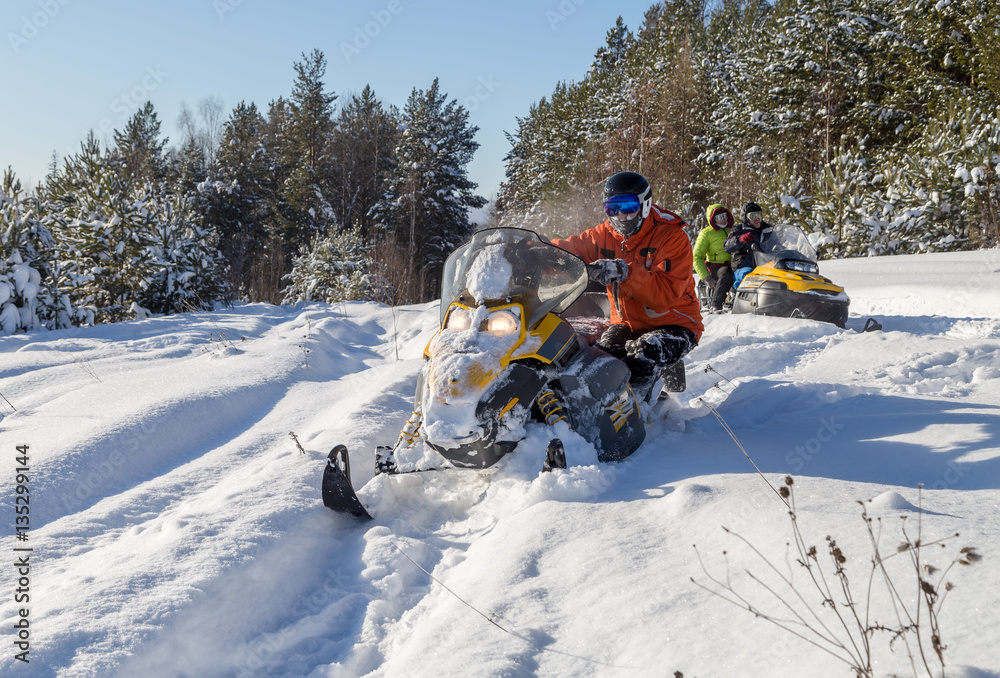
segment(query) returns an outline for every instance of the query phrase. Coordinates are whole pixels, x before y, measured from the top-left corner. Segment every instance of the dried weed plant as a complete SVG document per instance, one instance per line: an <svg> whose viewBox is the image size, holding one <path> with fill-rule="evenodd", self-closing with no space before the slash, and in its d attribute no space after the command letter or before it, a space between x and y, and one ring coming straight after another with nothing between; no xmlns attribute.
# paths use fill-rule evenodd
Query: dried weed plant
<svg viewBox="0 0 1000 678"><path fill-rule="evenodd" d="M858 677L874 677L874 637L886 635L890 652L899 641L903 644L914 676L945 676L945 649L940 622L941 607L954 587L948 577L955 566L970 566L982 559L974 547L962 547L943 569L927 562L925 551L935 546L944 549L960 535L956 534L925 542L922 532L922 490L915 537L907 531L907 516L901 516L902 541L889 554L882 550L882 518L869 516L866 502L858 501L871 552L867 571L858 580L863 586L853 586L848 573L848 558L832 536L826 536L823 549L808 545L800 529L792 477L787 475L779 493L787 507L793 537L787 548L796 565L805 570L806 582L795 582L793 564L789 563L787 573L748 539L724 527L724 531L748 546L772 574L766 578L746 569L747 576L764 590L771 603L766 607L737 590L731 578L729 556L723 551L727 566L724 579L710 574L695 545L699 563L710 584L691 579L697 586L802 639L850 667ZM876 581L882 581L894 619L886 622L875 621ZM902 576L896 567L891 573L886 564L896 558L908 558L910 567L904 567Z"/></svg>

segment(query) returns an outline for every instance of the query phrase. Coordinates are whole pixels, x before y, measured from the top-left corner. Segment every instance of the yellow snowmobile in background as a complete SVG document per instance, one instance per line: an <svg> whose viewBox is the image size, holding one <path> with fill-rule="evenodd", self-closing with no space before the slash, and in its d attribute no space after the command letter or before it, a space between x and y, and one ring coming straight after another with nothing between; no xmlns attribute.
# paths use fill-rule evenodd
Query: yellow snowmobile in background
<svg viewBox="0 0 1000 678"><path fill-rule="evenodd" d="M846 325L850 300L844 289L820 274L815 250L801 229L788 225L776 225L759 250L754 251L755 268L746 275L735 290L732 312L771 316L804 318L832 323L842 328Z"/></svg>

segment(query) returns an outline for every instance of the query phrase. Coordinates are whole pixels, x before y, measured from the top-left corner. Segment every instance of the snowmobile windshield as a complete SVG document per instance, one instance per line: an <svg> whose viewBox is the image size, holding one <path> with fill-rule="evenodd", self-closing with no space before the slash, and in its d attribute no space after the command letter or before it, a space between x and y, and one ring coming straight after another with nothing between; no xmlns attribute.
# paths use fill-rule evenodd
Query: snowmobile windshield
<svg viewBox="0 0 1000 678"><path fill-rule="evenodd" d="M754 261L757 266L774 265L784 260L810 262L815 266L818 254L806 235L800 228L790 225L774 225L771 231L761 243L761 250L755 253Z"/></svg>
<svg viewBox="0 0 1000 678"><path fill-rule="evenodd" d="M528 317L528 327L532 328L549 312L558 313L564 311L586 289L588 282L586 266L581 259L544 241L534 232L520 229L500 228L481 231L475 234L470 242L453 252L446 262L443 271L441 317L442 324L452 303L457 302L471 307L503 305L516 301L522 304Z"/></svg>

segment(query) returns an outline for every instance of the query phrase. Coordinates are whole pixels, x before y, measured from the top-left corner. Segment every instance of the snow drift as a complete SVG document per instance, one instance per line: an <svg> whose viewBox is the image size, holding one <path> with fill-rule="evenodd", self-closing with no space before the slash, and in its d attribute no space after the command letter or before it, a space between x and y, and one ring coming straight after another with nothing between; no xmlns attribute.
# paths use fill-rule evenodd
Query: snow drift
<svg viewBox="0 0 1000 678"><path fill-rule="evenodd" d="M729 572L740 587L760 561L720 526L737 532L782 563L790 534L786 510L708 410L715 407L771 483L795 475L800 525L810 541L833 535L859 572L870 558L856 501L871 499L868 513L884 518L886 544L898 541L898 515L915 522L919 503L928 539L961 533L954 545L978 546L985 564L956 572L941 621L950 675L1000 676L1000 546L1000 446L1000 252L992 251L821 262L821 270L846 288L853 302L847 328L797 319L710 315L701 345L688 356L688 391L651 419L644 446L623 464L598 464L594 449L559 424L571 469L539 474L550 430L533 425L517 451L491 469L374 478L369 467L375 444L391 444L410 411L421 354L439 320L437 303L393 309L370 304L241 305L229 310L0 338L0 399L5 463L1 472L8 563L19 548L30 548L29 601L15 602L16 570L2 568L0 673L29 676L664 676L848 676L851 672L828 654L713 596L689 581L705 581L693 544L712 573ZM363 525L322 507L318 486L327 451L338 442L351 449L356 487L376 520ZM17 445L28 445L30 524L25 541L14 539ZM878 675L910 670L904 651L875 638ZM18 661L14 626L22 609L28 609L30 664ZM883 322L883 332L859 332L871 314Z"/></svg>

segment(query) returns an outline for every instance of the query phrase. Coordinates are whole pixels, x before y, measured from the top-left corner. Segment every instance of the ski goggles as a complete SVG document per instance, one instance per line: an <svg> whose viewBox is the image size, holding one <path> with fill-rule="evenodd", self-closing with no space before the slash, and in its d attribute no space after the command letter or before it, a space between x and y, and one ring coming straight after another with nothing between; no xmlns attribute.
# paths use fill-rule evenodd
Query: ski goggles
<svg viewBox="0 0 1000 678"><path fill-rule="evenodd" d="M713 218L713 222L716 224L723 225L728 223L728 216L724 213L716 213Z"/></svg>
<svg viewBox="0 0 1000 678"><path fill-rule="evenodd" d="M619 195L608 198L604 201L604 211L607 216L612 217L620 213L625 214L631 214L639 211L641 207L642 203L638 195L626 194L624 195Z"/></svg>
<svg viewBox="0 0 1000 678"><path fill-rule="evenodd" d="M763 216L763 213L759 211L750 212L746 215L748 221L752 221L761 220Z"/></svg>

